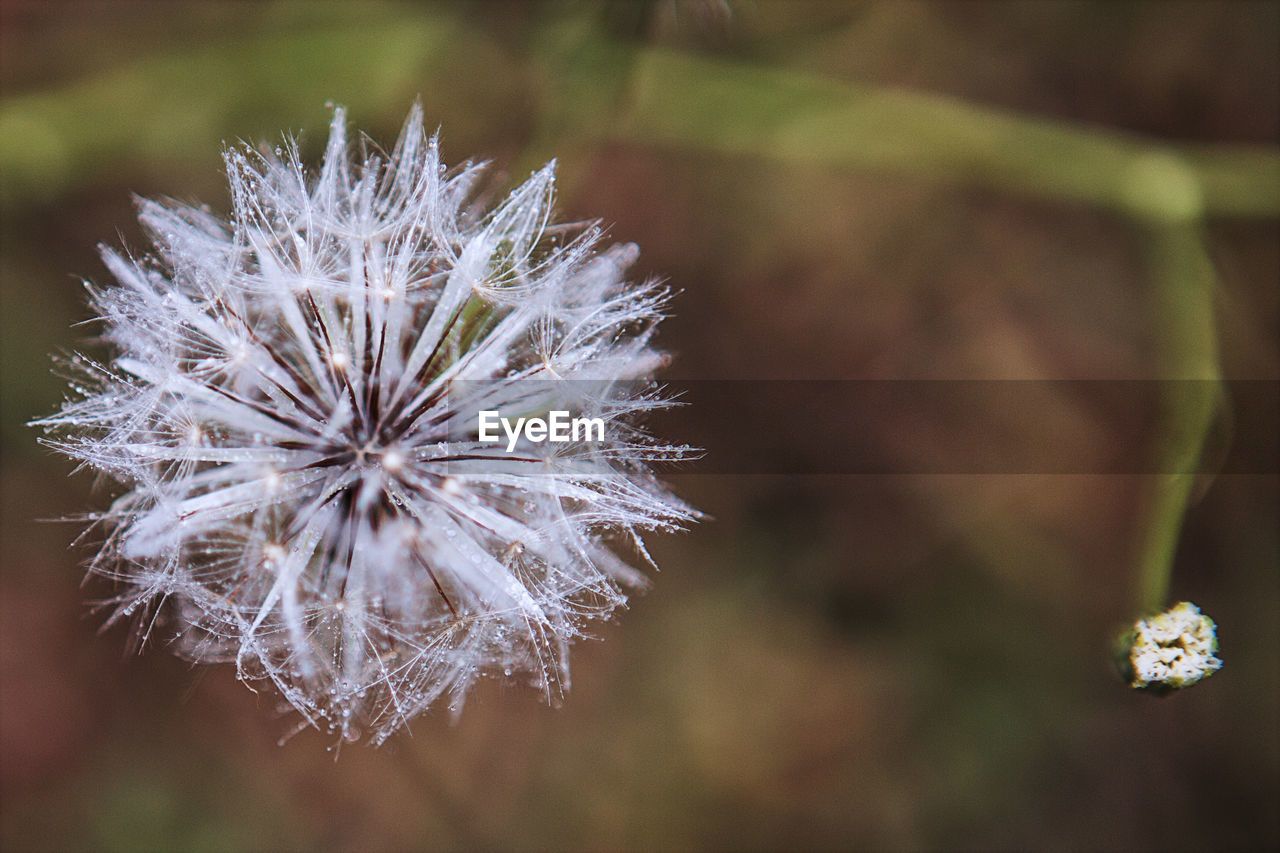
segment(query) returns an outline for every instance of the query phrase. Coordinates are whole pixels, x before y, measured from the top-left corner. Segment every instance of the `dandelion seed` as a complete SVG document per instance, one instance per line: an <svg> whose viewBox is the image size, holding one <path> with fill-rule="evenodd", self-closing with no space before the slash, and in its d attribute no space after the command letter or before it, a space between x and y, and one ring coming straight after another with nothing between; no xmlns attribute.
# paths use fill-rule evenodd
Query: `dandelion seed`
<svg viewBox="0 0 1280 853"><path fill-rule="evenodd" d="M155 244L156 258L134 259L103 249L117 286L89 289L113 355L102 364L78 355L68 361L75 393L58 413L34 423L46 429L45 443L124 484L124 492L99 518L106 540L89 569L118 583L113 619L137 614L144 633L163 609L178 652L198 662L233 662L242 680L272 682L305 722L355 740L365 731L376 744L441 699L456 710L480 674L528 680L555 702L568 683L568 650L588 620L607 617L644 578L613 550L621 543L647 560L641 534L691 522L698 514L670 494L646 468L650 459L680 459L687 449L649 440L636 422L642 413L665 404L650 382L662 359L650 340L669 294L657 285L624 282L634 246L598 248L599 228L552 226L553 163L538 171L487 214L474 206L480 165L446 171L415 107L389 156L365 140L358 161L350 154L343 111L336 109L320 173L308 176L292 143L270 154L232 149L226 156L234 212L226 223L199 207L141 201L139 217ZM605 440L544 447L523 439L511 450L476 441L476 414L483 409L544 418L553 409L573 409L610 424Z"/></svg>

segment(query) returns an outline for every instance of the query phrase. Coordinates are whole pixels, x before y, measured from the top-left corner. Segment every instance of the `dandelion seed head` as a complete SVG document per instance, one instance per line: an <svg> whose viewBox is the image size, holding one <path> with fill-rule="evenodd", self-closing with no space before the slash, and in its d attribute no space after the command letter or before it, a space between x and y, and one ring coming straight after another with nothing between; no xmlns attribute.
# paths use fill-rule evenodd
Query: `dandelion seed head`
<svg viewBox="0 0 1280 853"><path fill-rule="evenodd" d="M439 701L456 711L479 676L528 681L556 702L568 682L568 649L588 621L607 617L643 577L621 555L630 550L647 561L641 534L681 526L698 516L649 473L650 460L681 458L686 448L662 444L643 433L638 416L662 404L651 377L663 359L650 342L669 295L659 284L626 282L634 246L600 247L600 229L552 224L554 163L542 168L487 213L474 203L482 166L445 167L416 107L389 155L365 139L357 157L348 141L344 112L336 108L320 170L308 173L293 143L270 152L234 148L225 155L233 210L224 222L206 208L142 200L139 216L156 249L141 259L102 249L116 286L89 289L111 354L104 362L77 355L67 361L74 393L59 412L39 421L47 444L122 484L121 493L98 518L105 540L89 569L115 582L114 618L136 617L143 633L166 623L176 651L197 662L232 662L243 680L270 682L306 722L352 741L366 735L376 744ZM536 448L526 435L512 450L477 441L476 414L485 409L530 416L560 407L602 418L614 427L603 441Z"/></svg>

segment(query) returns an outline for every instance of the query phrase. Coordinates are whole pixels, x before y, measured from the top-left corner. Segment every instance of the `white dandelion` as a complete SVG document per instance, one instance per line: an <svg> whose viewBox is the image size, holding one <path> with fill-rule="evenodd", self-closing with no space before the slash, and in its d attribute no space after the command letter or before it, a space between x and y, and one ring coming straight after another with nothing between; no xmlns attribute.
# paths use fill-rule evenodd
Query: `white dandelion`
<svg viewBox="0 0 1280 853"><path fill-rule="evenodd" d="M638 252L631 244L597 250L599 227L551 225L554 163L538 171L487 214L474 201L481 165L446 171L415 107L389 157L363 139L358 163L349 151L343 110L336 109L319 175L307 175L294 143L271 152L233 149L225 155L234 209L229 222L182 203L140 201L140 219L155 244L156 256L136 260L102 249L117 286L88 289L112 353L106 361L68 358L75 396L40 422L47 444L123 484L124 493L94 519L106 536L89 569L116 583L113 619L134 616L142 636L163 623L177 652L198 662L233 662L243 681L271 681L306 724L377 743L440 699L456 711L477 678L488 674L535 683L553 703L568 685L568 649L590 619L608 617L645 578L614 550L648 559L640 534L680 527L697 516L649 473L651 461L681 458L687 449L650 440L637 423L644 411L666 405L651 377L665 359L650 343L669 293L655 283L629 284L622 276ZM481 441L476 423L482 410L533 423L559 411L605 423L602 440L548 441L527 427L512 444Z"/></svg>

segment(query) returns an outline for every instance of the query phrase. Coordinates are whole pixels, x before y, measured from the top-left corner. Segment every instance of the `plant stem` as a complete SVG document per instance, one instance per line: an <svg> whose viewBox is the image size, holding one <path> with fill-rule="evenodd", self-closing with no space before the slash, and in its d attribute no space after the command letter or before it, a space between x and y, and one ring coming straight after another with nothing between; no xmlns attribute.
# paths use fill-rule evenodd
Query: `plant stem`
<svg viewBox="0 0 1280 853"><path fill-rule="evenodd" d="M619 120L599 123L614 140L698 148L848 169L870 169L1015 191L1029 195L1132 212L1128 178L1152 158L1176 157L1198 186L1204 213L1214 216L1280 216L1280 152L1269 146L1180 147L1114 131L1000 111L941 96L893 89L864 87L807 74L655 49L637 51L626 108Z"/></svg>
<svg viewBox="0 0 1280 853"><path fill-rule="evenodd" d="M1155 612L1165 608L1178 538L1195 484L1203 450L1223 396L1217 350L1212 300L1215 278L1201 230L1195 221L1152 223L1148 230L1153 307L1157 339L1157 358L1161 367L1162 425L1157 447L1157 475L1152 479L1148 515L1140 547L1138 601L1141 612Z"/></svg>

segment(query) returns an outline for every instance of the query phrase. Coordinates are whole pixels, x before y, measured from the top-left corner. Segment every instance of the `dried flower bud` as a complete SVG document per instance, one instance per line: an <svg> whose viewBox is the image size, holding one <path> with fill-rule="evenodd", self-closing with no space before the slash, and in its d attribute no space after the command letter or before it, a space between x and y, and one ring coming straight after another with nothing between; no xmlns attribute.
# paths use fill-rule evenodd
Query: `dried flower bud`
<svg viewBox="0 0 1280 853"><path fill-rule="evenodd" d="M1122 673L1132 687L1161 693L1190 686L1217 671L1223 663L1215 655L1218 649L1215 623L1190 602L1181 602L1163 613L1136 622L1132 630L1122 637L1119 649Z"/></svg>

